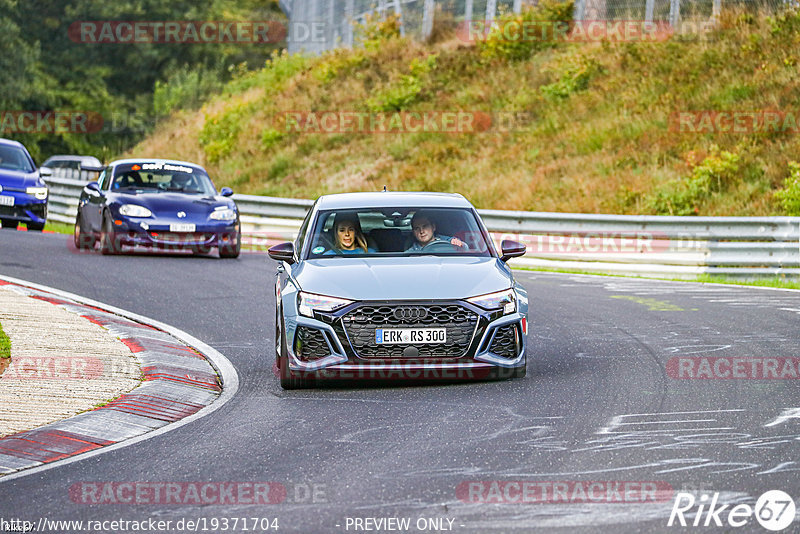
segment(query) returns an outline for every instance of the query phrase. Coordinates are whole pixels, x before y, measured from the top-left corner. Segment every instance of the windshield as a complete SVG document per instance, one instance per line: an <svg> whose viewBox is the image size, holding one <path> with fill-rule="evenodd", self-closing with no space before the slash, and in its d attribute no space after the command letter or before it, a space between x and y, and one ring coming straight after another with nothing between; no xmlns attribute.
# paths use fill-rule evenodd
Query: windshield
<svg viewBox="0 0 800 534"><path fill-rule="evenodd" d="M307 258L329 258L342 257L358 254L386 257L425 255L455 255L492 256L485 234L481 230L473 210L457 208L366 208L351 210L320 211L317 217L314 229L307 238L312 240Z"/></svg>
<svg viewBox="0 0 800 534"><path fill-rule="evenodd" d="M35 170L33 164L23 149L15 146L4 145L0 145L0 169L5 169L29 173Z"/></svg>
<svg viewBox="0 0 800 534"><path fill-rule="evenodd" d="M111 186L112 190L168 191L211 196L217 194L213 184L205 171L197 167L173 163L135 163L119 165L116 168Z"/></svg>

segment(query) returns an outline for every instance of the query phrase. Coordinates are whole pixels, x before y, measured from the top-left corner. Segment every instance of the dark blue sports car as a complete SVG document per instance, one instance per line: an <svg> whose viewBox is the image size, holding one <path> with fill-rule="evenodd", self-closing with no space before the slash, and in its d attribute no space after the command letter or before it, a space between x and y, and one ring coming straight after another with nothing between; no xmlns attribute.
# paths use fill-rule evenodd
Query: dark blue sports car
<svg viewBox="0 0 800 534"><path fill-rule="evenodd" d="M29 153L21 143L6 139L0 139L0 225L4 228L16 228L20 222L27 224L28 230L40 231L44 228L47 216L48 194L48 189L42 177L51 174L46 168L38 169Z"/></svg>
<svg viewBox="0 0 800 534"><path fill-rule="evenodd" d="M218 193L206 171L196 164L178 161L156 159L116 160L103 169L87 169L102 171L97 182L90 182L83 190L79 203L74 232L75 246L80 249L92 249L99 240L102 254L119 254L124 246L149 247L172 250L187 249L204 254L217 247L221 258L238 258L241 245L241 228L237 206L231 198L232 189L225 187Z"/></svg>

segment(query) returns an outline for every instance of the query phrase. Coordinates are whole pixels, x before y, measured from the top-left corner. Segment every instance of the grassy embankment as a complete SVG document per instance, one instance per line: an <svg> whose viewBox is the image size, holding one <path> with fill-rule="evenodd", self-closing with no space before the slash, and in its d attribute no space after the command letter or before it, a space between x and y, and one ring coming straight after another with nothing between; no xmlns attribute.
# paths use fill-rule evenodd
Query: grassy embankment
<svg viewBox="0 0 800 534"><path fill-rule="evenodd" d="M310 199L324 193L381 189L459 191L479 207L542 211L633 214L781 215L793 209L776 194L791 173L790 162L800 161L800 137L791 131L705 134L669 131L669 118L672 112L710 110L797 110L800 99L800 14L779 17L726 11L717 30L700 39L672 39L666 42L590 43L505 43L494 38L474 45L440 30L432 43L418 43L392 36L386 28L371 28L365 47L331 52L320 57L276 56L261 70L236 79L197 111L179 111L128 154L179 158L199 162L209 169L218 186L231 186L238 192ZM398 134L340 133L295 133L275 118L283 111L322 111L326 110L371 112L455 110L524 114L522 122L509 132L450 134L425 132ZM562 20L571 14L569 5L545 4L525 17Z"/></svg>

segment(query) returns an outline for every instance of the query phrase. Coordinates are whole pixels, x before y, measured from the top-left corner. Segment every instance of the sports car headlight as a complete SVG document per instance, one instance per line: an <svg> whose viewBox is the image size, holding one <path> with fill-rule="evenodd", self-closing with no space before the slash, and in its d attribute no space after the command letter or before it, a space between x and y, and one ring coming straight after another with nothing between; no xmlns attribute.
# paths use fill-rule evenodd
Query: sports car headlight
<svg viewBox="0 0 800 534"><path fill-rule="evenodd" d="M210 218L216 220L236 220L236 211L230 208L226 208L224 209L219 209L214 211L210 214Z"/></svg>
<svg viewBox="0 0 800 534"><path fill-rule="evenodd" d="M26 193L33 196L37 199L42 200L46 199L48 195L48 189L45 187L26 187Z"/></svg>
<svg viewBox="0 0 800 534"><path fill-rule="evenodd" d="M493 310L502 308L504 314L510 314L516 312L516 297L513 289L510 289L502 291L474 297L467 299L467 301L488 310Z"/></svg>
<svg viewBox="0 0 800 534"><path fill-rule="evenodd" d="M131 204L125 204L120 207L119 212L122 215L129 217L143 218L152 216L152 212L148 209L142 206Z"/></svg>
<svg viewBox="0 0 800 534"><path fill-rule="evenodd" d="M298 292L298 309L301 315L313 317L313 311L330 312L349 304L354 301L344 299L303 292Z"/></svg>

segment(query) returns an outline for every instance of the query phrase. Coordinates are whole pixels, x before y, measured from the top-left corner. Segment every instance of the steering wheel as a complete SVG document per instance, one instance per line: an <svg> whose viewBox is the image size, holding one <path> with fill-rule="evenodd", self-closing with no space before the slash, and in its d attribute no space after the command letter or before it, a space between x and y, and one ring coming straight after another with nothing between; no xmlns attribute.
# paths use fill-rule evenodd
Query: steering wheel
<svg viewBox="0 0 800 534"><path fill-rule="evenodd" d="M422 248L423 252L451 252L455 250L460 250L460 247L453 245L449 242L443 241L435 241L428 244Z"/></svg>

